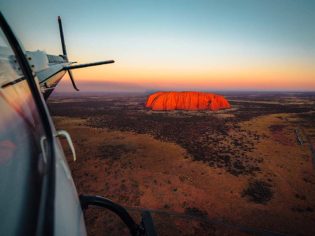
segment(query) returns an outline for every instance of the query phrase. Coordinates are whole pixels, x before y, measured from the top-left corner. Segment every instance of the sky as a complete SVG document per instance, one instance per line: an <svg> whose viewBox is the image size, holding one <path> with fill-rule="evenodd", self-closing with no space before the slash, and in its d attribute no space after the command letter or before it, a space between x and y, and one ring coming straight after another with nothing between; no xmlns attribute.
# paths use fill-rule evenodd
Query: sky
<svg viewBox="0 0 315 236"><path fill-rule="evenodd" d="M11 0L0 0L0 9L27 50L43 50L51 54L61 54L61 49L57 21L58 14L62 18L69 59L80 63L114 59L114 64L72 71L82 91L92 84L109 83L121 84L125 87L161 90L300 90L315 91L315 0L111 0L89 1L29 0L25 1ZM67 83L67 78L63 78L63 84Z"/></svg>

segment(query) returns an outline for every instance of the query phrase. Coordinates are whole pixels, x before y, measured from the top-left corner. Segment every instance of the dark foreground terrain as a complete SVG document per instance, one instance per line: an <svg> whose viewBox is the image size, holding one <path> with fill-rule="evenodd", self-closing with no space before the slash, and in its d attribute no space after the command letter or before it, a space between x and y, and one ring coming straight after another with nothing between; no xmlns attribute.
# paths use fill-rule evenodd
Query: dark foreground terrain
<svg viewBox="0 0 315 236"><path fill-rule="evenodd" d="M49 109L54 116L58 129L64 129L69 131L75 144L78 155L78 161L71 164L74 180L79 192L106 196L127 207L135 217L139 217L141 209L148 209L152 212L159 235L257 235L266 234L293 235L315 235L315 172L313 164L315 159L315 93L230 93L225 95L232 105L232 109L217 112L205 111L186 111L154 112L144 108L146 95L140 94L57 94L49 99ZM117 235L126 233L126 229L115 217L99 209L89 209L86 215L89 235Z"/></svg>

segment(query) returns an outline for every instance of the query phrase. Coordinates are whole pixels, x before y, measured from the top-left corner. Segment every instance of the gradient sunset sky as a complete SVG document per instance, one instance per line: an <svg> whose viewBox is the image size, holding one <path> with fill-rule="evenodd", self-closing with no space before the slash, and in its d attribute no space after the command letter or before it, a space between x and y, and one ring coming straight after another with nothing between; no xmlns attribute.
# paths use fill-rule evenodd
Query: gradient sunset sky
<svg viewBox="0 0 315 236"><path fill-rule="evenodd" d="M315 0L117 0L83 1L44 1L36 0L20 1L14 0L6 1L0 0L2 12L27 50L43 50L51 54L61 54L61 49L57 21L58 14L62 17L67 48L70 59L81 63L114 58L115 64L73 71L82 91L89 81L107 81L128 84L150 89L205 90L315 90Z"/></svg>

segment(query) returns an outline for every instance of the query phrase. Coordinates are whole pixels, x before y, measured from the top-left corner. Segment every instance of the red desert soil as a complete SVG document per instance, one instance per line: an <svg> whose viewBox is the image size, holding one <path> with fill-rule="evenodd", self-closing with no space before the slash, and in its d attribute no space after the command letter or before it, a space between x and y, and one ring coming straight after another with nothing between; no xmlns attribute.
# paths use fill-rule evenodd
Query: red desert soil
<svg viewBox="0 0 315 236"><path fill-rule="evenodd" d="M54 118L57 128L68 130L73 139L77 152L78 157L76 162L72 162L69 156L70 167L79 193L101 195L111 199L127 207L134 216L139 219L139 209L145 208L152 210L155 224L160 235L260 235L264 233L280 233L298 235L315 235L315 203L315 178L309 146L297 144L294 131L296 126L289 121L296 118L292 115L282 114L257 117L240 123L241 128L256 133L263 138L255 144L253 150L249 151L251 155L264 160L259 164L260 170L251 175L234 175L225 169L213 167L201 161L193 160L187 153L185 149L174 143L158 140L147 134L138 134L133 132L109 130L105 128L93 128L87 125L87 120L82 118L58 117ZM89 235L127 235L127 231L117 218L101 209L88 209L86 213L87 228Z"/></svg>
<svg viewBox="0 0 315 236"><path fill-rule="evenodd" d="M226 109L231 107L228 101L222 96L210 93L198 92L157 92L152 94L147 98L146 107L150 108L153 110L210 110L214 111L222 109Z"/></svg>

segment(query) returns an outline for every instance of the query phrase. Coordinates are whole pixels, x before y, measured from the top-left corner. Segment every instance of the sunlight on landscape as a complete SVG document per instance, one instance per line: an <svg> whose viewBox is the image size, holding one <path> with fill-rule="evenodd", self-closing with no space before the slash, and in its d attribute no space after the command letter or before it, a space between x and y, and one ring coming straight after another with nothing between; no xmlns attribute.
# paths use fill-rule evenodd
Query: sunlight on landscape
<svg viewBox="0 0 315 236"><path fill-rule="evenodd" d="M229 0L115 1L64 1L23 3L19 9L14 8L18 1L14 0L7 7L7 17L27 51L40 49L55 55L61 55L59 34L55 20L58 15L62 16L68 54L59 56L66 65L60 72L68 74L61 81L59 77L50 84L38 76L40 85L57 130L67 130L71 135L77 155L77 161L73 162L68 140L61 140L78 193L103 196L123 206L138 222L144 209L151 213L158 235L315 235L315 13L315 0L296 0ZM83 212L88 235L128 235L128 230L116 216L98 208L89 208ZM80 69L70 67L82 63L86 63L114 59L115 63ZM34 9L49 9L35 13ZM75 91L74 80L80 91Z"/></svg>

